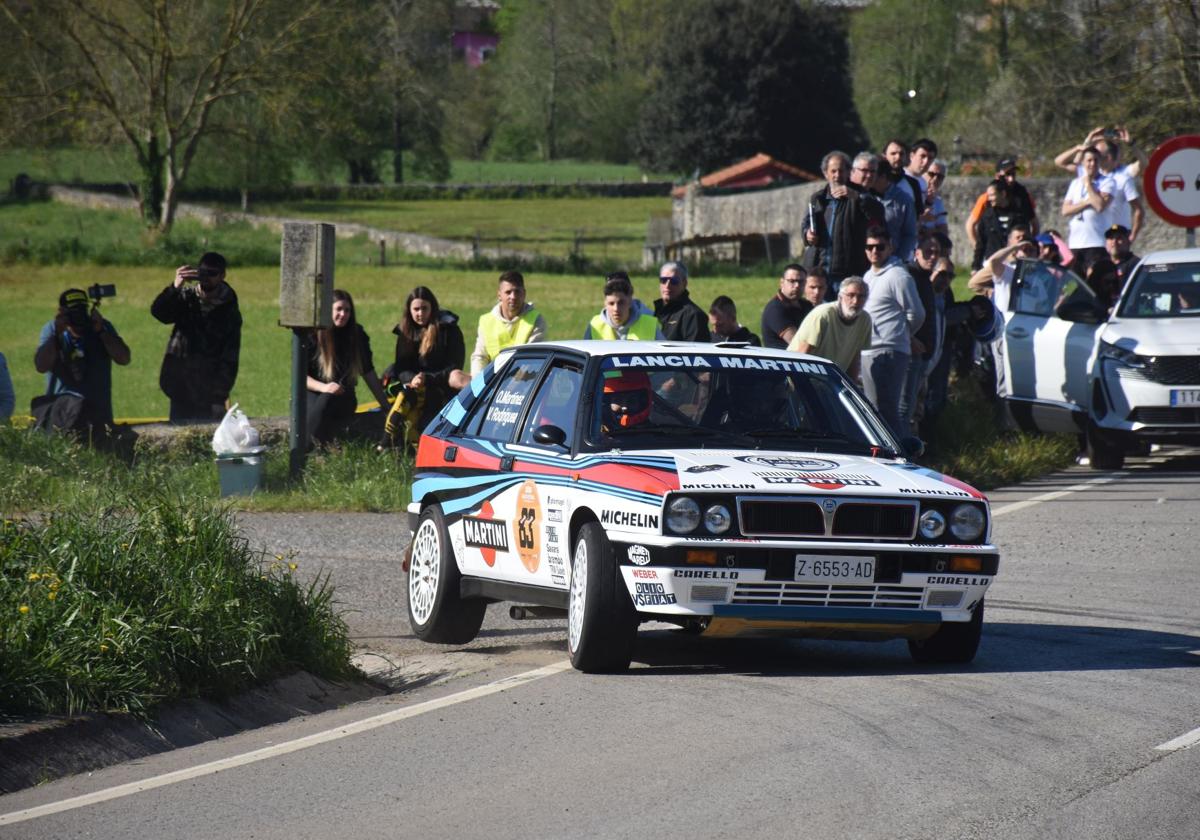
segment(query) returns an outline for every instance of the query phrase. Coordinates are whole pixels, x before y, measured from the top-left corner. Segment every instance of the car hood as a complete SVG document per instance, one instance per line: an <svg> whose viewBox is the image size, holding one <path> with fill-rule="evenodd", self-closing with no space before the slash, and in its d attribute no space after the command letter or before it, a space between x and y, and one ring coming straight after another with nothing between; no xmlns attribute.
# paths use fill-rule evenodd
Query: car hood
<svg viewBox="0 0 1200 840"><path fill-rule="evenodd" d="M1140 355L1200 355L1200 319L1193 317L1176 318L1140 318L1114 319L1106 325L1100 338L1104 341Z"/></svg>
<svg viewBox="0 0 1200 840"><path fill-rule="evenodd" d="M699 449L663 451L661 455L675 459L680 490L743 490L822 494L863 492L875 495L919 495L958 498L985 499L984 495L974 488L956 479L908 462L841 454L809 453L779 450L723 450Z"/></svg>

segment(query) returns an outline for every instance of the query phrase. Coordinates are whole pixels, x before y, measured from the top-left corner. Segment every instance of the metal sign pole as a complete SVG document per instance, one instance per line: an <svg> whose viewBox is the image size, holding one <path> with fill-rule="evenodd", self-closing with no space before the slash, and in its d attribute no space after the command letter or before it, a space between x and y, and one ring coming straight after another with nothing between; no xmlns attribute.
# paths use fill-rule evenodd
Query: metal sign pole
<svg viewBox="0 0 1200 840"><path fill-rule="evenodd" d="M293 329L292 343L291 400L289 435L289 474L294 479L299 478L303 473L306 461L308 432L307 427L307 362L305 355L301 329Z"/></svg>
<svg viewBox="0 0 1200 840"><path fill-rule="evenodd" d="M1195 228L1189 226L1186 230L1185 247L1190 249L1196 247Z"/></svg>

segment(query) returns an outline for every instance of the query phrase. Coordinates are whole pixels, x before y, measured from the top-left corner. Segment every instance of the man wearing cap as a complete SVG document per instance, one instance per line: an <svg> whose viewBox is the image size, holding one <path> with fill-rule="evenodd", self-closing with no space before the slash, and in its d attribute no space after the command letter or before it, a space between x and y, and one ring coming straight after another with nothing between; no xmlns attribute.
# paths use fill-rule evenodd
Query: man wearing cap
<svg viewBox="0 0 1200 840"><path fill-rule="evenodd" d="M664 263L659 272L660 298L654 302L654 314L659 322L663 334L667 340L678 341L709 342L711 338L708 319L704 310L691 300L687 288L688 276L685 264L679 261Z"/></svg>
<svg viewBox="0 0 1200 840"><path fill-rule="evenodd" d="M151 313L160 322L173 325L160 371L159 387L170 400L169 419L174 424L217 422L221 420L238 373L242 320L236 294L226 280L226 261L221 254L210 252L203 255L196 266L180 266L173 280L157 297L151 307Z"/></svg>
<svg viewBox="0 0 1200 840"><path fill-rule="evenodd" d="M113 421L111 364L129 365L131 351L111 323L102 317L97 306L89 306L89 296L81 289L68 289L60 295L57 315L42 328L34 359L36 371L47 374L46 394L34 401L33 409L37 426L45 430L78 431L93 440L105 437Z"/></svg>
<svg viewBox="0 0 1200 840"><path fill-rule="evenodd" d="M1016 180L1018 165L1015 159L1005 158L998 162L994 182L1004 182L1008 188L1010 203L1014 210L1022 214L1029 223L1031 232L1035 234L1039 232L1040 225L1034 200L1026 188ZM975 227L988 202L988 195L986 190L978 198L965 224L966 233L973 249L976 243Z"/></svg>
<svg viewBox="0 0 1200 840"><path fill-rule="evenodd" d="M1131 251L1131 231L1122 224L1112 224L1105 233L1105 245L1109 258L1115 266L1119 284L1119 289L1123 289L1140 257Z"/></svg>
<svg viewBox="0 0 1200 840"><path fill-rule="evenodd" d="M478 374L506 347L544 341L547 329L545 319L526 299L525 281L520 271L505 271L499 278L497 294L498 302L490 311L479 317L476 345L471 356L471 376Z"/></svg>

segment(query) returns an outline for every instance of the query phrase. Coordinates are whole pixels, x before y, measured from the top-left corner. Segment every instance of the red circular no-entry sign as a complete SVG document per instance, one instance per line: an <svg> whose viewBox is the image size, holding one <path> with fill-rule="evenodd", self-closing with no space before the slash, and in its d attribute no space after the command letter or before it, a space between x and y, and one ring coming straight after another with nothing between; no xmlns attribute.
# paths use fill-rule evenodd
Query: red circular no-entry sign
<svg viewBox="0 0 1200 840"><path fill-rule="evenodd" d="M1184 228L1200 228L1200 135L1181 135L1164 142L1151 154L1143 178L1143 189L1150 207L1166 222Z"/></svg>

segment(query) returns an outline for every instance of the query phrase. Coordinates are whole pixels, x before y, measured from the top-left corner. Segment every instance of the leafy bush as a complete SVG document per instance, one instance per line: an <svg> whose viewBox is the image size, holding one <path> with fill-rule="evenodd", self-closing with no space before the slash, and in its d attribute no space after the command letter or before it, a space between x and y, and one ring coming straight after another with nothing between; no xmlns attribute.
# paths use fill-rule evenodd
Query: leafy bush
<svg viewBox="0 0 1200 840"><path fill-rule="evenodd" d="M334 680L352 674L347 627L333 608L333 590L324 576L305 586L295 578L296 565L283 556L265 557L251 550L226 511L200 499L162 494L150 498L131 496L115 498L110 505L71 504L29 520L3 520L0 533L0 710L11 712L67 713L102 710L144 713L160 702L190 696L221 696L298 667Z"/></svg>

